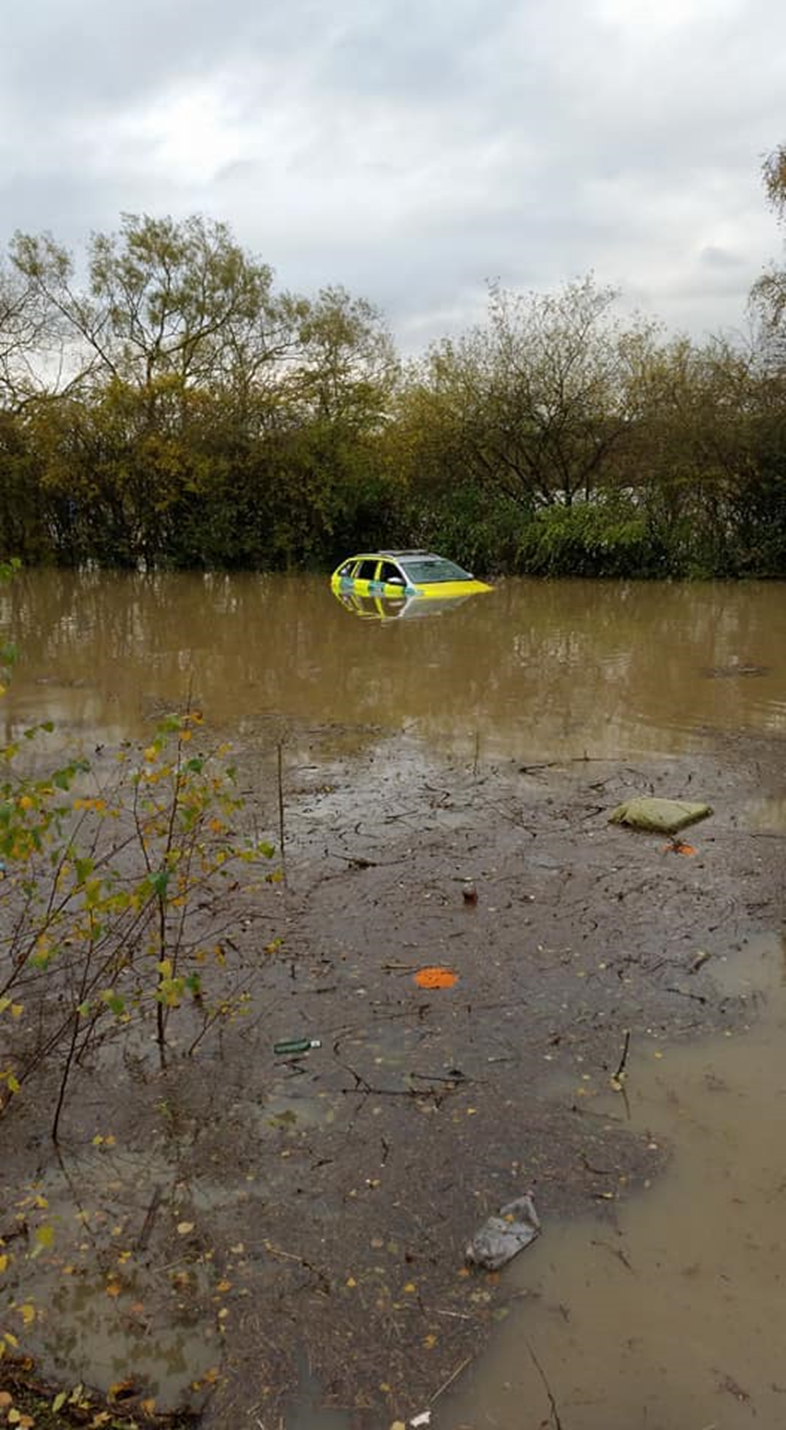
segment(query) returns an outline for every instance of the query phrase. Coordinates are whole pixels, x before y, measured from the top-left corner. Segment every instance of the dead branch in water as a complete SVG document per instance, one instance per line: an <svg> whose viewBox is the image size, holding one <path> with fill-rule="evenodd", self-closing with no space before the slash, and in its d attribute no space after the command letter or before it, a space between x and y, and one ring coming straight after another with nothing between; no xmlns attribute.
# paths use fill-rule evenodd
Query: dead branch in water
<svg viewBox="0 0 786 1430"><path fill-rule="evenodd" d="M563 1428L553 1393L547 1377L531 1345L525 1337L524 1342L527 1348L528 1352L544 1386L549 1402L550 1408L555 1430L563 1430Z"/></svg>

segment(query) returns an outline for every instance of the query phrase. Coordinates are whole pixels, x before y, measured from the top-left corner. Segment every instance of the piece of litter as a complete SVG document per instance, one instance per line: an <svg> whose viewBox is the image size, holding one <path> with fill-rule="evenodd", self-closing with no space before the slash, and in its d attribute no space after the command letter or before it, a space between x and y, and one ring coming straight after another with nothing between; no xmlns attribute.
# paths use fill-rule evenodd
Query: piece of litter
<svg viewBox="0 0 786 1430"><path fill-rule="evenodd" d="M309 1038L301 1038L275 1043L273 1049L274 1055L298 1055L313 1049L321 1048L321 1040Z"/></svg>
<svg viewBox="0 0 786 1430"><path fill-rule="evenodd" d="M418 1427L431 1425L431 1410L427 1410L410 1419L410 1425L414 1430Z"/></svg>
<svg viewBox="0 0 786 1430"><path fill-rule="evenodd" d="M711 815L713 811L709 804L644 796L639 796L619 805L608 817L610 822L649 832L674 835L684 828Z"/></svg>
<svg viewBox="0 0 786 1430"><path fill-rule="evenodd" d="M439 989L453 987L458 980L458 975L450 969L438 966L429 966L420 969L413 976L414 981L419 987L427 989Z"/></svg>
<svg viewBox="0 0 786 1430"><path fill-rule="evenodd" d="M503 1266L540 1234L541 1225L531 1192L502 1207L498 1214L490 1216L473 1238L467 1247L465 1255L468 1262L494 1272Z"/></svg>

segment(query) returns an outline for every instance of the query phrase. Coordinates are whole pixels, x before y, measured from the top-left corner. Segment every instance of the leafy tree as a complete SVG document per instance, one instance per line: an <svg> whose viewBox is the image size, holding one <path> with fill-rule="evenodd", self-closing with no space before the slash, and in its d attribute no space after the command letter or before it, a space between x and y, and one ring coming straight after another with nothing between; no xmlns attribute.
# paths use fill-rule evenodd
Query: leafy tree
<svg viewBox="0 0 786 1430"><path fill-rule="evenodd" d="M451 463L461 461L492 494L507 496L527 510L539 505L570 504L578 497L588 497L606 479L613 455L626 439L635 410L636 387L632 381L641 348L652 342L652 328L639 322L626 331L611 315L617 292L597 286L591 275L552 294L516 295L492 284L487 322L455 342L445 341L431 350L420 378L432 411L448 441Z"/></svg>
<svg viewBox="0 0 786 1430"><path fill-rule="evenodd" d="M225 363L231 367L235 332L256 321L270 304L271 268L250 258L233 240L226 225L194 216L183 221L126 214L118 234L94 234L88 252L89 291L77 289L74 260L52 237L17 234L11 247L12 262L37 296L61 317L89 360L84 373L104 383L109 377L147 392L154 409L160 380L172 379L182 389L215 379Z"/></svg>

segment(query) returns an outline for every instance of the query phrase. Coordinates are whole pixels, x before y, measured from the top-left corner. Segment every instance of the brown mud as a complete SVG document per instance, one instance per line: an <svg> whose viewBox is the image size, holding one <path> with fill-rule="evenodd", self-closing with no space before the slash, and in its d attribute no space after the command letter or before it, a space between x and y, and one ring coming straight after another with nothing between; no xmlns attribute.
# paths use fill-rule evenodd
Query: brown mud
<svg viewBox="0 0 786 1430"><path fill-rule="evenodd" d="M406 735L337 728L291 732L282 749L285 883L237 892L230 945L252 993L247 1017L159 1072L144 1048L115 1065L86 1069L69 1103L60 1160L31 1131L36 1111L21 1104L3 1123L2 1235L26 1236L30 1187L44 1191L57 1226L56 1252L38 1257L25 1291L45 1305L30 1342L47 1374L101 1385L129 1378L164 1411L178 1404L203 1412L205 1426L276 1426L306 1365L324 1405L346 1412L345 1424L376 1430L432 1405L475 1359L511 1304L504 1273L467 1272L464 1247L490 1211L532 1188L547 1238L550 1219L593 1212L602 1223L661 1172L669 1150L626 1128L624 1078L614 1115L593 1115L582 1106L582 1079L614 1079L629 1051L739 1027L756 1016L751 998L726 991L712 976L719 960L783 921L783 840L778 829L759 828L752 811L784 798L783 742L763 737L718 740L699 754L618 766L606 761L488 763L477 746L463 759L440 760ZM707 799L716 813L684 835L694 853L607 824L614 806L638 793ZM250 795L262 794L261 824L273 838L277 829L276 744L283 731L247 723L238 767ZM432 964L458 975L452 988L422 989L413 975ZM274 1043L292 1037L320 1041L301 1056L276 1057ZM546 1097L558 1074L569 1076L577 1088L573 1102Z"/></svg>

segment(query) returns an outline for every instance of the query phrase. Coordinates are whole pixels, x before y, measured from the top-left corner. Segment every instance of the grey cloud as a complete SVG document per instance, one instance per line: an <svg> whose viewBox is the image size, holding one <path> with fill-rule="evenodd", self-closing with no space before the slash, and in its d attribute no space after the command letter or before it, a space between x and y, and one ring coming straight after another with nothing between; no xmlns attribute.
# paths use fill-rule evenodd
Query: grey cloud
<svg viewBox="0 0 786 1430"><path fill-rule="evenodd" d="M489 275L514 288L543 288L594 269L600 279L622 286L628 301L697 331L733 323L743 312L747 288L780 241L767 213L758 172L762 154L783 139L781 57L786 41L786 15L774 0L669 0L648 9L638 0L520 0L222 0L113 0L39 0L7 14L0 66L0 241L16 227L46 228L75 245L93 228L115 228L121 211L206 212L228 221L240 240L274 266L282 285L311 288L339 281L385 308L400 333L422 335L477 316ZM172 98L198 93L194 115L171 119ZM189 123L207 126L189 144Z"/></svg>

